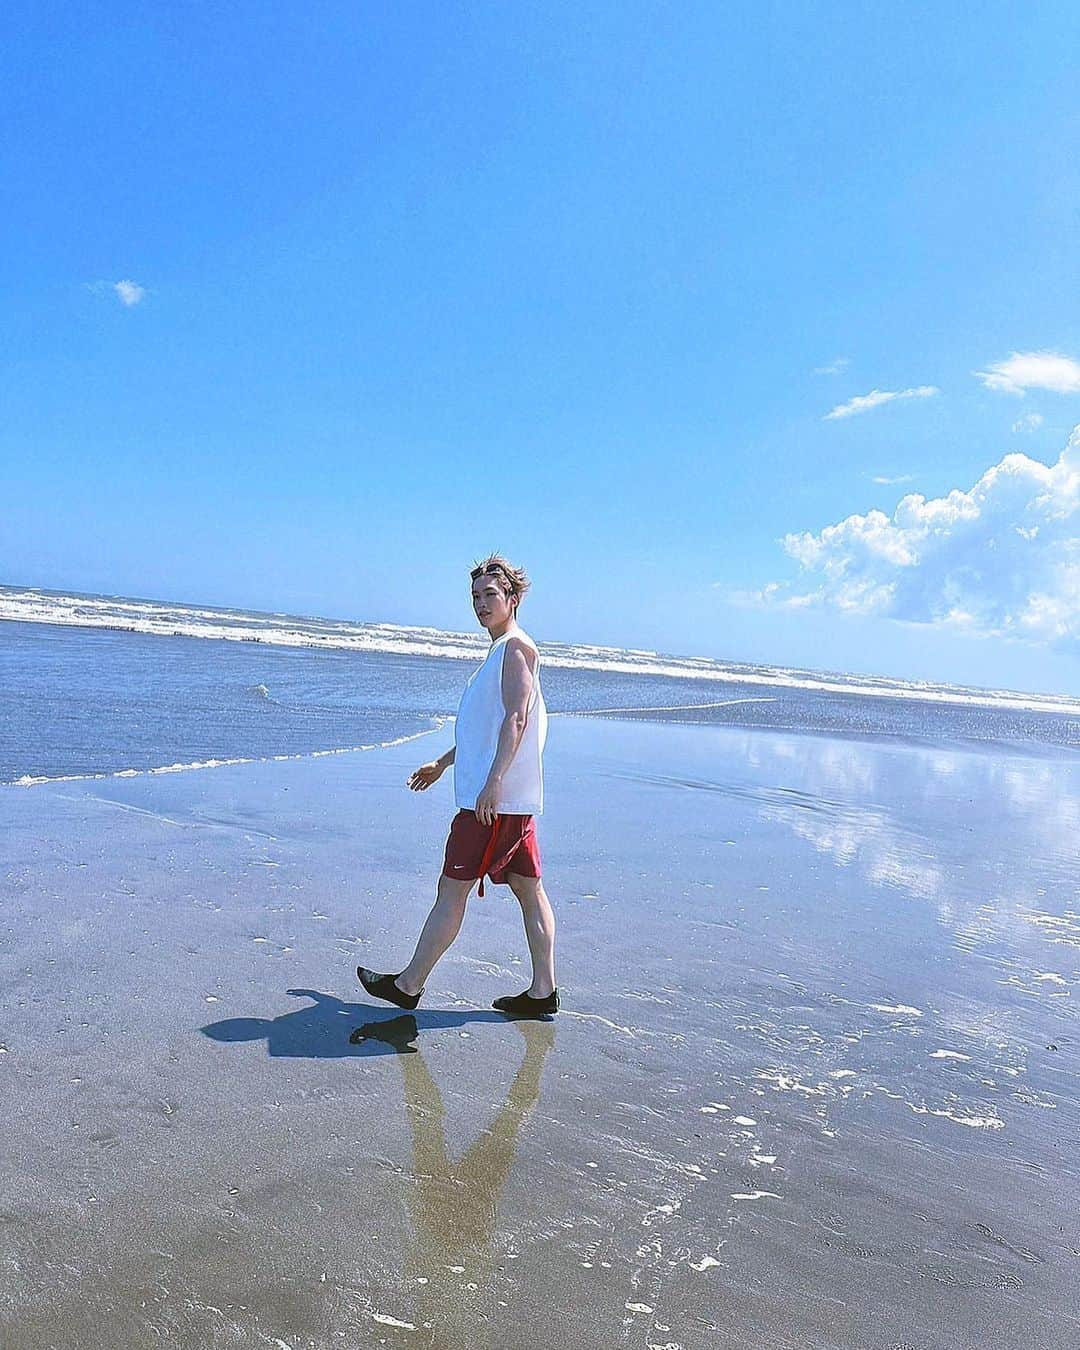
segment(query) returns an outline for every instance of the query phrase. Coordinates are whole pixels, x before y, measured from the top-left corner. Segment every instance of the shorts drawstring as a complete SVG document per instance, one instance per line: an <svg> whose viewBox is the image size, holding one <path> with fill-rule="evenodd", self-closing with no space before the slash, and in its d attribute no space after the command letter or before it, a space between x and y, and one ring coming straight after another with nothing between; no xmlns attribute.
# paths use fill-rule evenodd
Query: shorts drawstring
<svg viewBox="0 0 1080 1350"><path fill-rule="evenodd" d="M493 821L490 839L486 847L481 864L480 881L478 892L478 898L483 898L485 892L484 888L485 876L489 867L494 860L494 856L499 824L499 818L497 814Z"/></svg>

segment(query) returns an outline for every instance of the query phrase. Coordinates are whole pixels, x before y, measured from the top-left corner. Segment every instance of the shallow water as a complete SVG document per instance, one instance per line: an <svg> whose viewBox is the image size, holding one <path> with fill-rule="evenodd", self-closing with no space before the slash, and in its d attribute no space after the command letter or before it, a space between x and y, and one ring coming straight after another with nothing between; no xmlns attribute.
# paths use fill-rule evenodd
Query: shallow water
<svg viewBox="0 0 1080 1350"><path fill-rule="evenodd" d="M377 745L437 730L454 714L465 678L484 650L474 639L457 639L457 657L428 653L431 635L393 638L403 651L324 649L8 621L0 623L0 784L96 774L140 773L238 760L258 760ZM554 665L545 646L544 686L549 707L557 716L597 713L633 721L755 726L849 737L893 737L932 743L1024 744L1033 754L1080 749L1080 715L1020 706L984 706L913 697L915 686L842 677L839 690L758 682L778 675L759 668L726 666L722 683L698 674L662 675L634 669L597 669L579 662L602 659L589 649L557 649L554 660L577 660L577 665Z"/></svg>

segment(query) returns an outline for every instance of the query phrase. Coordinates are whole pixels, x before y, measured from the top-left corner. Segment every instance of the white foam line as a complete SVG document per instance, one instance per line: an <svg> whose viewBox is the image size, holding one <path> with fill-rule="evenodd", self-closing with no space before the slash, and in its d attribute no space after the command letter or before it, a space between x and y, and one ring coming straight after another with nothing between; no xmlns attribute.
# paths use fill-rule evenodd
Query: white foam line
<svg viewBox="0 0 1080 1350"><path fill-rule="evenodd" d="M827 1095L827 1088L822 1084L813 1087L801 1082L796 1075L783 1072L756 1071L754 1075L756 1079L774 1084L777 1090L799 1093L809 1096L822 1096Z"/></svg>
<svg viewBox="0 0 1080 1350"><path fill-rule="evenodd" d="M599 1015L582 1013L569 1010L565 1010L566 1016L583 1020L595 1020L615 1031L619 1032L633 1038L635 1037L635 1029L619 1025Z"/></svg>
<svg viewBox="0 0 1080 1350"><path fill-rule="evenodd" d="M894 1093L881 1085L875 1085L876 1090L892 1100L898 1101L914 1113L920 1115L929 1115L946 1119L971 1128L999 1130L1005 1128L1005 1121L996 1115L988 1116L963 1115L950 1108L935 1108L910 1102L899 1093Z"/></svg>
<svg viewBox="0 0 1080 1350"><path fill-rule="evenodd" d="M411 1330L415 1329L415 1324L408 1322L396 1319L388 1315L376 1312L371 1312L370 1315L374 1321L387 1326Z"/></svg>
<svg viewBox="0 0 1080 1350"><path fill-rule="evenodd" d="M1005 1128L1005 1122L996 1116L964 1116L947 1109L936 1109L916 1106L909 1103L905 1103L915 1114L927 1114L948 1119L954 1122L973 1128L991 1129L996 1130Z"/></svg>
<svg viewBox="0 0 1080 1350"><path fill-rule="evenodd" d="M210 769L244 764L286 762L365 752L397 746L432 734L441 728L445 719L437 719L438 726L387 741L358 746L327 749L310 752L259 757L215 759L141 769L125 769L111 772L50 776L25 775L10 782L0 783L0 787L34 787L42 784L120 779Z"/></svg>

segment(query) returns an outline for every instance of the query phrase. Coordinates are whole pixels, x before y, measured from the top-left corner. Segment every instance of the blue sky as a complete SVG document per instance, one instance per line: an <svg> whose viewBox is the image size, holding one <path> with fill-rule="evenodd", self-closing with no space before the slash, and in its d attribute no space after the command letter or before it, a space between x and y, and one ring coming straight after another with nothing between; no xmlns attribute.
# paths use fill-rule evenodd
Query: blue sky
<svg viewBox="0 0 1080 1350"><path fill-rule="evenodd" d="M524 617L537 637L1080 693L1080 557L1075 541L1080 447L1065 448L1080 417L1080 116L1074 67L1080 12L1072 5L615 4L263 4L229 6L15 3L5 7L2 53L3 309L0 582L466 628L468 563L494 546L525 562L536 580Z"/></svg>

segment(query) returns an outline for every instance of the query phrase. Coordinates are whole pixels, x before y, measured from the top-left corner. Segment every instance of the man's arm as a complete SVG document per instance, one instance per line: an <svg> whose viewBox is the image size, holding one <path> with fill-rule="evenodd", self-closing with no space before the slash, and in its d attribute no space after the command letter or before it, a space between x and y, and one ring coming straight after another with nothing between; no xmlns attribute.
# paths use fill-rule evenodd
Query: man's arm
<svg viewBox="0 0 1080 1350"><path fill-rule="evenodd" d="M502 693L504 712L495 756L485 785L477 799L475 813L481 824L492 824L498 811L498 799L502 780L516 753L525 730L534 680L535 653L520 640L512 639L507 643L502 670Z"/></svg>
<svg viewBox="0 0 1080 1350"><path fill-rule="evenodd" d="M449 750L437 759L418 768L407 781L407 786L414 791L421 791L431 786L455 760L456 746L452 746Z"/></svg>

